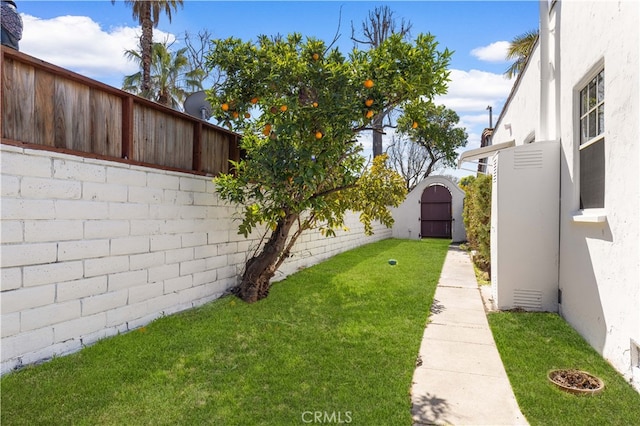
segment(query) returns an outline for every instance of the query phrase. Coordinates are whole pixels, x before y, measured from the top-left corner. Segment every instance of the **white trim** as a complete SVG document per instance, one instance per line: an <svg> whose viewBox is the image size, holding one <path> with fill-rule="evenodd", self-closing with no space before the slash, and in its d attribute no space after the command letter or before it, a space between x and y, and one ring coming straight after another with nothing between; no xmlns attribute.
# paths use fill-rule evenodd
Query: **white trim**
<svg viewBox="0 0 640 426"><path fill-rule="evenodd" d="M515 140L502 143L488 146L480 148L468 150L460 154L458 161L458 168L461 168L462 163L487 158L502 149L506 149L515 146Z"/></svg>
<svg viewBox="0 0 640 426"><path fill-rule="evenodd" d="M607 216L605 208L594 208L592 209L585 209L576 211L572 213L572 219L574 223L602 223L606 222Z"/></svg>
<svg viewBox="0 0 640 426"><path fill-rule="evenodd" d="M591 139L579 146L579 150L585 149L590 146L594 145L594 144L599 142L604 141L604 133L603 133Z"/></svg>

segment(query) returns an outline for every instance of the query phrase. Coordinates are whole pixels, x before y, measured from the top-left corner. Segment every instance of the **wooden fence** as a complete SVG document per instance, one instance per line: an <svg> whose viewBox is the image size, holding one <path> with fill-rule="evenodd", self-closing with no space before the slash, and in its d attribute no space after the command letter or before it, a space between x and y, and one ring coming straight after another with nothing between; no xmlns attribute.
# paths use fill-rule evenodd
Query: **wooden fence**
<svg viewBox="0 0 640 426"><path fill-rule="evenodd" d="M229 172L230 168L229 160L239 161L240 156L239 141L240 135L196 118L104 84L3 46L1 50L1 97L2 101L1 128L2 143L56 151L165 169L212 175Z"/></svg>

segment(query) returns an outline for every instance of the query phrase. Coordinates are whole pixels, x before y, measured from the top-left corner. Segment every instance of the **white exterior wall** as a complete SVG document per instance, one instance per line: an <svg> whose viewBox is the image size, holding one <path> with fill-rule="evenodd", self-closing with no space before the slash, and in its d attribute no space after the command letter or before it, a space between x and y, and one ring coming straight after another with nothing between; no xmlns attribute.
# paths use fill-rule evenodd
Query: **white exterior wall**
<svg viewBox="0 0 640 426"><path fill-rule="evenodd" d="M640 26L640 3L633 1L610 2L588 1L556 1L548 17L549 32L546 36L549 60L548 91L540 91L540 43L536 48L527 68L500 117L493 136L494 144L514 139L520 145L531 129L535 129L536 140L559 139L561 143L560 176L560 229L559 286L562 292L562 302L559 306L560 314L597 350L640 390L640 355L632 342L640 343L640 189L638 173L640 166ZM605 72L605 221L601 223L587 223L573 217L579 210L579 144L578 93L586 83L585 79L604 66ZM512 134L506 133L505 124L511 124ZM545 42L541 33L541 44Z"/></svg>
<svg viewBox="0 0 640 426"><path fill-rule="evenodd" d="M516 81L512 94L504 110L496 123L492 137L492 144L495 145L506 142L515 141L515 145L520 145L530 141L529 138L534 137L539 134L538 126L540 106L539 99L540 90L539 67L539 46L536 47L524 72Z"/></svg>
<svg viewBox="0 0 640 426"><path fill-rule="evenodd" d="M640 195L638 172L640 168L640 132L639 128L640 112L640 62L640 3L631 1L615 2L562 2L560 50L562 54L560 68L562 83L560 90L560 134L564 156L561 171L561 239L560 286L563 298L560 311L570 324L588 340L600 353L629 378L633 375L631 363L638 365L638 359L631 360L631 338L640 344ZM573 214L579 210L579 140L577 112L579 105L577 94L584 85L584 78L603 66L605 71L605 205L606 221L602 223L583 223L574 221ZM640 372L635 372L634 385L640 390Z"/></svg>
<svg viewBox="0 0 640 426"><path fill-rule="evenodd" d="M410 239L420 239L421 229L421 220L420 222L421 208L420 203L424 190L428 187L435 184L439 184L448 188L452 195L452 241L457 242L466 241L466 232L462 215L465 192L449 179L442 176L429 176L418 184L407 196L404 202L397 208L391 209L394 218L393 233L393 238Z"/></svg>
<svg viewBox="0 0 640 426"><path fill-rule="evenodd" d="M258 242L237 234L237 223L231 217L237 211L218 199L210 177L166 171L49 152L1 145L2 179L1 324L2 374L17 367L75 351L102 338L139 327L158 317L196 306L217 298L236 284L251 247ZM303 234L294 249L293 257L284 264L275 280L348 249L392 236L391 230L380 225L374 226L375 236L366 237L356 214L351 214L345 219L350 232L338 231L336 237L326 238L315 232Z"/></svg>

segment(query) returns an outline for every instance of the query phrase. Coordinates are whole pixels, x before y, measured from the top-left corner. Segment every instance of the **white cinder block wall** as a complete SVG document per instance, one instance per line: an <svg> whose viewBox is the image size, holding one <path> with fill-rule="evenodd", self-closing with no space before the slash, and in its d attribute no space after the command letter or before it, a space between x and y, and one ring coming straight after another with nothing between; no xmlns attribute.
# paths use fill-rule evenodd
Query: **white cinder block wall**
<svg viewBox="0 0 640 426"><path fill-rule="evenodd" d="M256 239L246 239L237 233L237 223L232 219L236 209L218 199L211 178L49 152L1 145L2 196L1 259L1 361L3 374L18 367L75 351L102 338L139 327L158 317L200 305L217 298L235 284ZM340 231L336 237L326 238L317 233L304 233L295 247L294 256L282 267L277 279L351 248L391 236L391 231L378 224L374 236L366 237L356 215L347 217L348 232Z"/></svg>

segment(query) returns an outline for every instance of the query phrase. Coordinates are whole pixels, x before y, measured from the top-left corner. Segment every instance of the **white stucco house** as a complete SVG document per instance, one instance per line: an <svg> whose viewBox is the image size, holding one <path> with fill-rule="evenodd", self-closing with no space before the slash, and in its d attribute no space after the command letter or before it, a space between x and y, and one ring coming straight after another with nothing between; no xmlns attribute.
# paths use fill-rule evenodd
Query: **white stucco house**
<svg viewBox="0 0 640 426"><path fill-rule="evenodd" d="M457 184L445 176L434 175L426 178L417 184L407 196L401 205L391 210L394 218L393 233L394 238L410 239L433 238L447 238L455 242L461 242L466 240L466 233L462 216L465 193Z"/></svg>
<svg viewBox="0 0 640 426"><path fill-rule="evenodd" d="M559 312L587 341L640 390L640 38L640 1L553 1L542 0L540 4L540 37L526 67L517 79L494 129L493 145L461 154L460 163L487 157L492 161L493 186L492 217L492 289L495 303L499 309L519 308Z"/></svg>

